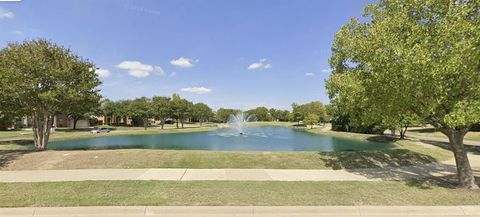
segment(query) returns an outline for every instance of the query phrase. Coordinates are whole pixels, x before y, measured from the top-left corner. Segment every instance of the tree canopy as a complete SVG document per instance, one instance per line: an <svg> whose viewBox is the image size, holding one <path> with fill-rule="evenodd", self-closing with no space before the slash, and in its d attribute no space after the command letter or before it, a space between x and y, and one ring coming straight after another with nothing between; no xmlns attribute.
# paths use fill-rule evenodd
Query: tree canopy
<svg viewBox="0 0 480 217"><path fill-rule="evenodd" d="M193 118L199 121L201 126L203 122L207 121L213 117L214 115L214 114L211 108L207 105L203 103L195 103L193 107Z"/></svg>
<svg viewBox="0 0 480 217"><path fill-rule="evenodd" d="M33 120L33 128L34 142L37 149L43 150L47 148L51 127L54 115L69 110L79 99L92 100L99 99L98 89L97 88L101 82L95 72L95 67L93 63L75 54L69 49L45 40L41 39L39 40L30 40L19 43L9 43L6 48L0 50L0 108L14 109L21 114L31 116Z"/></svg>
<svg viewBox="0 0 480 217"><path fill-rule="evenodd" d="M448 137L457 162L457 172L461 185L468 188L477 188L463 143L463 138L473 124L480 121L480 2L465 0L436 0L414 1L381 0L379 3L367 6L362 21L353 19L339 30L335 37L330 62L333 72L327 83L328 92L334 104L340 107L354 119L353 121L370 123L385 120L396 123L405 116L414 116L420 120L434 126Z"/></svg>
<svg viewBox="0 0 480 217"><path fill-rule="evenodd" d="M318 101L314 101L309 103L298 105L300 104L293 103L292 106L292 112L294 121L297 121L304 120L308 114L315 114L319 117L319 121L324 122L325 122L329 121L329 117L327 114L325 106L322 102Z"/></svg>

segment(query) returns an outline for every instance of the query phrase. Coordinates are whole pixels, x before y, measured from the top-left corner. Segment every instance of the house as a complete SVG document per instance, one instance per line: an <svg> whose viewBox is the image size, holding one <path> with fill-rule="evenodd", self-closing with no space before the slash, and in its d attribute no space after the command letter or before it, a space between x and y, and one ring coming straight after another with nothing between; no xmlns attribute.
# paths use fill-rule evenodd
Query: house
<svg viewBox="0 0 480 217"><path fill-rule="evenodd" d="M99 116L98 118L97 116L98 124L103 125L132 125L133 119L129 117L126 118L114 116Z"/></svg>
<svg viewBox="0 0 480 217"><path fill-rule="evenodd" d="M55 116L54 117L53 126L56 128L73 128L74 121L73 119L68 117L65 115L57 115ZM90 123L88 119L79 119L78 121L77 119L76 128L79 129L84 128L88 128L90 127Z"/></svg>
<svg viewBox="0 0 480 217"><path fill-rule="evenodd" d="M53 124L52 126L56 128L73 128L74 120L70 118L65 115L57 115L55 116L54 117ZM25 117L15 123L15 128L27 127L31 127L32 125L32 118L30 117ZM88 128L90 127L90 123L88 119L79 119L76 124L76 128L79 129L84 128Z"/></svg>

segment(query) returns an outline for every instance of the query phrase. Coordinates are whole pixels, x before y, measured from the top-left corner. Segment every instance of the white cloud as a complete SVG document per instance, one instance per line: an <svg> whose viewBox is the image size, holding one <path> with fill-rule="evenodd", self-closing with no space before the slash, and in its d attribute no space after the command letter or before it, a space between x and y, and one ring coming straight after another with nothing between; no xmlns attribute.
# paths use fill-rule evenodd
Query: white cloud
<svg viewBox="0 0 480 217"><path fill-rule="evenodd" d="M315 74L313 73L305 73L305 76L315 76Z"/></svg>
<svg viewBox="0 0 480 217"><path fill-rule="evenodd" d="M110 71L106 69L96 69L95 72L99 77L104 78L109 77L110 75Z"/></svg>
<svg viewBox="0 0 480 217"><path fill-rule="evenodd" d="M170 77L172 77L176 76L177 72L173 71L175 72L171 72Z"/></svg>
<svg viewBox="0 0 480 217"><path fill-rule="evenodd" d="M1 7L0 8L0 19L5 18L12 18L14 17L14 13L5 9Z"/></svg>
<svg viewBox="0 0 480 217"><path fill-rule="evenodd" d="M23 33L23 32L19 30L16 30L12 32L17 35L22 35Z"/></svg>
<svg viewBox="0 0 480 217"><path fill-rule="evenodd" d="M150 75L150 72L146 71L138 70L130 70L129 69L128 74L134 77L141 78L146 77Z"/></svg>
<svg viewBox="0 0 480 217"><path fill-rule="evenodd" d="M272 65L268 63L267 64L267 59L265 58L260 59L258 62L257 62L250 64L247 69L250 70L259 70L268 69L272 68Z"/></svg>
<svg viewBox="0 0 480 217"><path fill-rule="evenodd" d="M197 94L205 94L211 92L211 89L210 89L203 87L188 87L186 88L181 88L181 91L184 92L192 93Z"/></svg>
<svg viewBox="0 0 480 217"><path fill-rule="evenodd" d="M118 68L130 70L134 70L149 71L153 71L153 66L141 63L142 62L136 61L124 61L117 65Z"/></svg>
<svg viewBox="0 0 480 217"><path fill-rule="evenodd" d="M330 69L322 69L321 72L324 73L329 73L333 71Z"/></svg>
<svg viewBox="0 0 480 217"><path fill-rule="evenodd" d="M183 57L179 57L181 58L171 60L170 63L175 66L182 68L190 68L195 66L194 63L195 62L196 64L199 60L197 59L195 60Z"/></svg>
<svg viewBox="0 0 480 217"><path fill-rule="evenodd" d="M117 65L117 68L128 70L128 74L134 77L140 78L149 76L151 72L155 72L162 76L166 74L165 73L161 67L142 63L138 61L123 61Z"/></svg>

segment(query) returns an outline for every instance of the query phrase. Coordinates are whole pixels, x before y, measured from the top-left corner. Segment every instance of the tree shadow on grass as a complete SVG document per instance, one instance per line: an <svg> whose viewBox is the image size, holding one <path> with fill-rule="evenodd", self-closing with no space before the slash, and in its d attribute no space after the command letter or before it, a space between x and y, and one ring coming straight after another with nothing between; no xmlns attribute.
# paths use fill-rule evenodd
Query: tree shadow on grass
<svg viewBox="0 0 480 217"><path fill-rule="evenodd" d="M34 151L33 146L33 140L19 139L14 139L12 140L8 140L0 141L0 169L5 167L9 164L23 155ZM8 145L13 145L17 146L12 149L2 149L3 147L1 146L6 146Z"/></svg>
<svg viewBox="0 0 480 217"><path fill-rule="evenodd" d="M319 157L325 164L325 165L334 169L347 169L370 168L379 168L390 167L407 166L431 163L436 161L433 157L404 149L384 149L386 150L372 151L355 151L333 152L320 152Z"/></svg>
<svg viewBox="0 0 480 217"><path fill-rule="evenodd" d="M403 149L393 149L389 150L370 151L350 152L339 152L319 153L319 158L324 161L325 165L334 169L344 169L349 172L372 180L395 181L404 181L407 185L423 189L429 189L435 186L447 188L458 188L458 181L456 175L456 169L455 165L444 164L436 161L433 157ZM473 172L476 177L476 181L480 183L480 169L473 168Z"/></svg>
<svg viewBox="0 0 480 217"><path fill-rule="evenodd" d="M414 179L410 179L406 180L406 184L409 186L418 188L423 189L430 189L433 187L441 187L445 188L454 189L459 188L459 184L457 176L454 174L450 175L447 175L439 177L427 177ZM475 176L476 184L480 186L480 176ZM476 192L480 192L480 190L476 190Z"/></svg>
<svg viewBox="0 0 480 217"><path fill-rule="evenodd" d="M389 181L406 181L408 185L422 187L427 187L433 184L444 187L455 187L456 183L455 180L445 179L445 177L455 176L456 170L455 166L438 163L428 163L430 164L416 165L412 166L394 167L390 167L371 169L351 169L347 171L355 174L360 175L369 179L373 179Z"/></svg>
<svg viewBox="0 0 480 217"><path fill-rule="evenodd" d="M451 151L450 147L448 142L437 141L435 140L420 139L419 141L424 143L436 146L447 150ZM480 146L470 145L464 144L465 147L467 151L476 154L480 154Z"/></svg>
<svg viewBox="0 0 480 217"><path fill-rule="evenodd" d="M423 133L430 133L439 132L434 128L421 128L417 129L409 129L408 131L412 132Z"/></svg>
<svg viewBox="0 0 480 217"><path fill-rule="evenodd" d="M369 141L376 142L388 143L392 143L395 142L399 140L399 138L391 136L385 135L372 135L374 136L370 136L366 139Z"/></svg>
<svg viewBox="0 0 480 217"><path fill-rule="evenodd" d="M0 150L0 169L7 167L10 163L14 161L23 155L29 153L33 152L33 150Z"/></svg>

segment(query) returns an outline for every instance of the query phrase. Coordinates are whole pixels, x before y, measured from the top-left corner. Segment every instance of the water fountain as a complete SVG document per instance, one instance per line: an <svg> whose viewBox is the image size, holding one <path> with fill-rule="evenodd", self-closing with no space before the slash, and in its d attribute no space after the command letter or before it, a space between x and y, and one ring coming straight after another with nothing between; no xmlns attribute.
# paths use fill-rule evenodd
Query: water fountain
<svg viewBox="0 0 480 217"><path fill-rule="evenodd" d="M230 115L228 122L228 124L229 128L235 131L236 135L244 135L245 133L244 129L245 127L245 123L247 122L254 121L255 117L254 115L249 115L245 113L241 112L238 112L238 113L234 115Z"/></svg>

